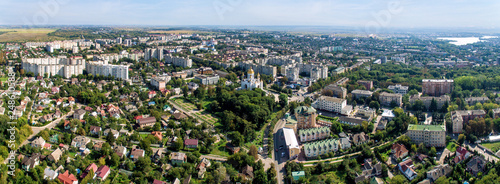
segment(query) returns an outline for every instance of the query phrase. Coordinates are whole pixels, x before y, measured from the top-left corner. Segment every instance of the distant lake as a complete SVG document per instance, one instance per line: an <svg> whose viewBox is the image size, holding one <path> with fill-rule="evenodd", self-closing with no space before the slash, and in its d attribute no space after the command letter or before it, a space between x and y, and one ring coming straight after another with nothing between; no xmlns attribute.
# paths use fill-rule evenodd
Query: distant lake
<svg viewBox="0 0 500 184"><path fill-rule="evenodd" d="M451 44L458 45L463 45L472 44L478 42L484 41L486 39L498 38L498 36L484 36L480 38L478 37L441 37L436 39L442 40L446 40L450 41Z"/></svg>

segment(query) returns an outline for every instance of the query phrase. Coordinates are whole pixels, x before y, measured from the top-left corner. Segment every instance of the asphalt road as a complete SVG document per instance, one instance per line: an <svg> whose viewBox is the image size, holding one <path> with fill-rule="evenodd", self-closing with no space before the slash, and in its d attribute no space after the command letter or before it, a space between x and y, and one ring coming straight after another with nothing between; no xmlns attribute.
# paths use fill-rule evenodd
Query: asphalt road
<svg viewBox="0 0 500 184"><path fill-rule="evenodd" d="M273 129L274 135L273 134L274 146L275 151L272 151L273 155L272 154L275 163L277 174L277 178L278 184L285 184L284 180L285 170L284 166L285 166L287 159L282 157L281 155L285 148L285 142L283 138L282 140L283 133L281 128L283 128L285 124L285 121L281 120L279 120L275 126L274 131ZM282 150L279 149L280 146L284 146ZM286 153L285 156L286 158Z"/></svg>

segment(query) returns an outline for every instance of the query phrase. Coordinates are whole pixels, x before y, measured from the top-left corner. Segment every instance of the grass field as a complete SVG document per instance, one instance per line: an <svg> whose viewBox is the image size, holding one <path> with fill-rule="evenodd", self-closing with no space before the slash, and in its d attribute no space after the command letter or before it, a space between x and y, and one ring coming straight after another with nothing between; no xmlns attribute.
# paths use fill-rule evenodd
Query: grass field
<svg viewBox="0 0 500 184"><path fill-rule="evenodd" d="M500 150L500 142L496 142L494 143L482 143L481 145L493 151L494 152L498 152L496 151Z"/></svg>
<svg viewBox="0 0 500 184"><path fill-rule="evenodd" d="M451 152L455 152L457 147L457 145L453 142L449 142L447 146L445 147Z"/></svg>
<svg viewBox="0 0 500 184"><path fill-rule="evenodd" d="M56 29L37 28L33 29L0 29L0 32L6 32L8 33L0 34L0 42L10 42L29 41L48 41L59 40L61 39L57 37L53 37L46 35L49 33L56 31Z"/></svg>

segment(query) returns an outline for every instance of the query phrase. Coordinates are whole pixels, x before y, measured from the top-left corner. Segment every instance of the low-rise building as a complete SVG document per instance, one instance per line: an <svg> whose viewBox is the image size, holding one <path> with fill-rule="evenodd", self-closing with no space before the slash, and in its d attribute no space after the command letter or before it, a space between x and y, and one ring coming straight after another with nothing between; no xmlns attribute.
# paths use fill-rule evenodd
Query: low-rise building
<svg viewBox="0 0 500 184"><path fill-rule="evenodd" d="M338 151L340 144L338 139L326 139L328 140L314 141L316 142L307 143L303 145L303 149L307 158L316 158L321 155L327 154L331 152L335 152Z"/></svg>
<svg viewBox="0 0 500 184"><path fill-rule="evenodd" d="M404 161L399 163L398 166L398 168L409 181L410 179L410 181L416 178L417 176L417 172L415 172L414 168L413 161L412 159L408 159Z"/></svg>
<svg viewBox="0 0 500 184"><path fill-rule="evenodd" d="M478 103L484 104L485 103L490 100L489 99L488 97L467 97L469 98L465 98L465 102L470 106L473 106L477 104Z"/></svg>
<svg viewBox="0 0 500 184"><path fill-rule="evenodd" d="M288 156L289 159L293 159L297 157L300 153L300 147L299 147L297 139L293 130L294 129L286 128L282 128L283 134L284 134L285 142L287 149L286 149Z"/></svg>
<svg viewBox="0 0 500 184"><path fill-rule="evenodd" d="M373 87L373 81L358 80L358 81L357 83L364 86L367 90L371 90Z"/></svg>
<svg viewBox="0 0 500 184"><path fill-rule="evenodd" d="M74 147L78 148L82 150L86 148L86 146L91 140L88 138L84 136L77 136L72 140L71 145L73 147Z"/></svg>
<svg viewBox="0 0 500 184"><path fill-rule="evenodd" d="M438 110L442 108L445 104L450 102L450 96L446 95L438 96L440 97L428 96L421 96L418 94L414 95L412 95L409 100L410 104L413 105L418 101L422 101L426 108L427 109L429 109L432 103L432 99L433 100L435 101L437 106L436 106Z"/></svg>
<svg viewBox="0 0 500 184"><path fill-rule="evenodd" d="M136 120L137 124L140 128L148 127L152 127L154 126L156 122L156 118L154 117L148 117L146 118L141 118Z"/></svg>
<svg viewBox="0 0 500 184"><path fill-rule="evenodd" d="M159 90L162 90L166 88L166 84L171 80L171 76L165 74L163 75L151 78L150 84L154 87Z"/></svg>
<svg viewBox="0 0 500 184"><path fill-rule="evenodd" d="M181 164L186 162L187 161L187 157L185 153L179 152L173 152L170 154L171 164L174 166L180 166Z"/></svg>
<svg viewBox="0 0 500 184"><path fill-rule="evenodd" d="M404 95L408 93L408 91L409 87L407 86L403 86L399 84L395 84L397 85L392 85L388 86L388 89L394 92L394 93Z"/></svg>
<svg viewBox="0 0 500 184"><path fill-rule="evenodd" d="M200 80L201 84L206 85L210 85L217 84L219 80L219 76L217 75L210 75L212 76L206 75L199 75L201 76L197 76L194 78Z"/></svg>
<svg viewBox="0 0 500 184"><path fill-rule="evenodd" d="M372 96L373 92L366 90L354 90L351 92L352 96L356 99L363 98L368 98Z"/></svg>
<svg viewBox="0 0 500 184"><path fill-rule="evenodd" d="M326 96L322 96L315 101L312 105L314 108L331 112L340 113L340 114L349 115L352 111L352 106L348 106L346 100L344 99Z"/></svg>
<svg viewBox="0 0 500 184"><path fill-rule="evenodd" d="M320 140L330 137L330 132L331 132L329 127L319 127L317 128L312 128L299 130L300 143L301 142L306 142Z"/></svg>
<svg viewBox="0 0 500 184"><path fill-rule="evenodd" d="M408 151L404 145L398 143L394 143L396 144L393 144L391 150L392 156L396 159L402 159L408 156L409 151Z"/></svg>
<svg viewBox="0 0 500 184"><path fill-rule="evenodd" d="M434 182L439 178L443 176L448 177L449 175L453 170L453 169L450 165L446 164L442 165L435 166L432 170L431 170L426 173L428 179L429 179Z"/></svg>
<svg viewBox="0 0 500 184"><path fill-rule="evenodd" d="M130 159L134 161L137 161L139 158L144 157L145 153L145 151L141 149L139 149L135 148L137 149L132 149L131 153L130 154Z"/></svg>
<svg viewBox="0 0 500 184"><path fill-rule="evenodd" d="M347 96L347 89L341 86L336 85L332 84L329 85L324 88L324 90L329 90L333 92L333 95L339 98L346 98Z"/></svg>

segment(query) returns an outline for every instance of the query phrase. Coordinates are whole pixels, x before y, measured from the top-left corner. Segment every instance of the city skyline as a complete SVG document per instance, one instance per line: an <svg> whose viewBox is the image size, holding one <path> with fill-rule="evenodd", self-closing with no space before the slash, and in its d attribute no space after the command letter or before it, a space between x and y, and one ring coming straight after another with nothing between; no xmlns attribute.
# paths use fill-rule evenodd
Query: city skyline
<svg viewBox="0 0 500 184"><path fill-rule="evenodd" d="M223 0L207 1L191 0L179 2L150 1L146 2L137 2L128 0L116 1L92 1L81 2L66 0L48 0L17 2L10 0L0 2L0 25L26 25L30 26L57 25L158 25L177 26L196 25L259 26L278 26L293 25L316 26L336 26L359 27L370 29L405 28L445 28L496 29L500 28L496 23L500 21L500 13L496 10L500 8L500 2L479 1L471 2L460 0L428 1L388 1L366 0L351 2L335 0L303 1L288 1L280 0L269 2L263 1Z"/></svg>

